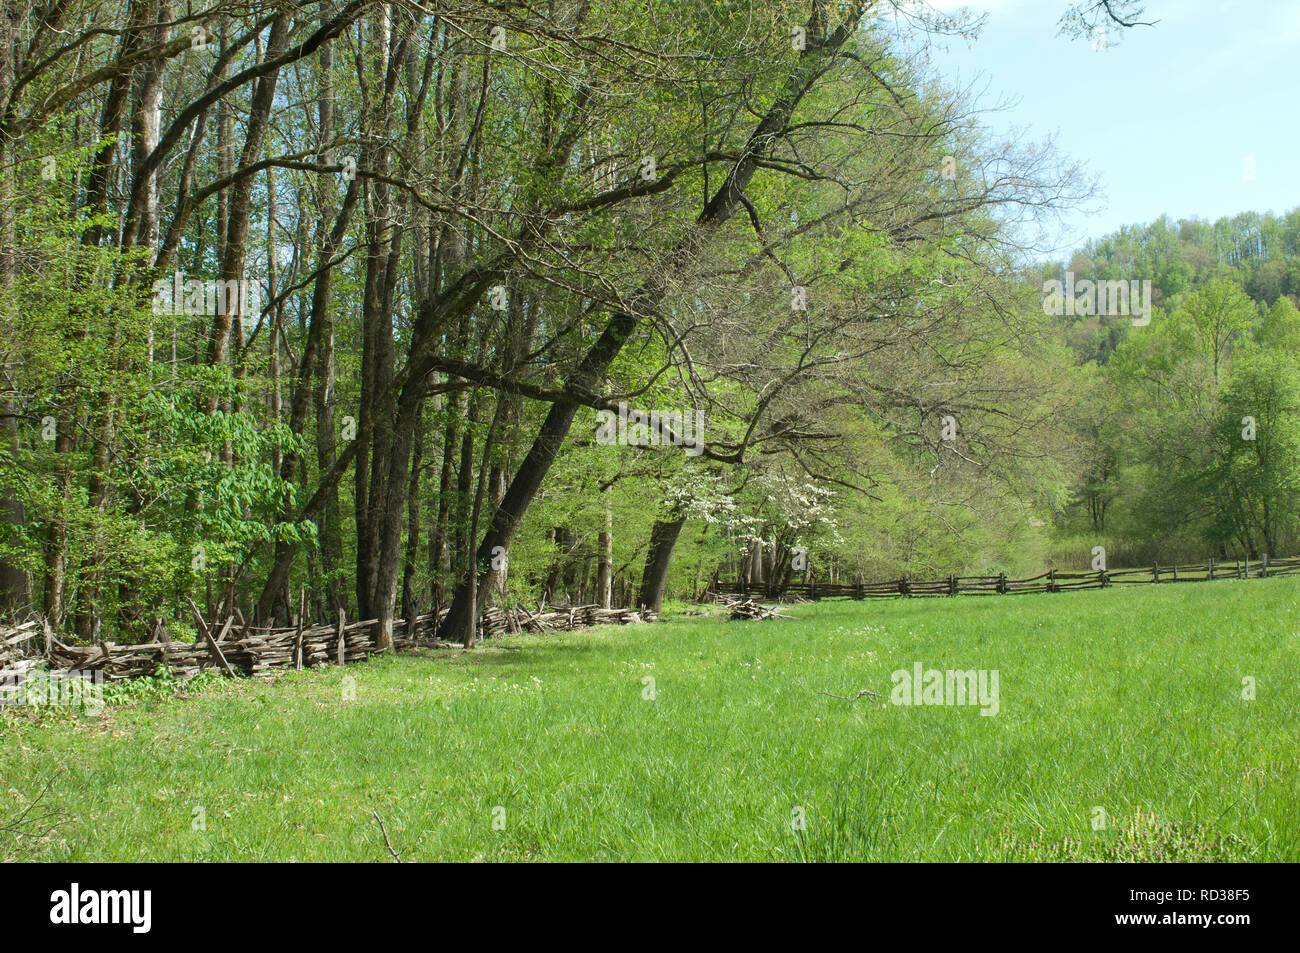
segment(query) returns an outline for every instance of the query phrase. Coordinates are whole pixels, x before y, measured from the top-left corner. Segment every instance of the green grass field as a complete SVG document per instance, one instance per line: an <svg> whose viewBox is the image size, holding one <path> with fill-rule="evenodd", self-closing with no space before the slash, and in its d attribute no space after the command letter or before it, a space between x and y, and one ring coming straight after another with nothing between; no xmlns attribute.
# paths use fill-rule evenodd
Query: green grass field
<svg viewBox="0 0 1300 953"><path fill-rule="evenodd" d="M658 624L494 641L471 653L444 652L287 675L273 683L223 682L171 697L169 686L136 689L95 717L52 709L0 708L0 827L48 788L18 832L0 833L0 859L93 860L391 860L372 810L382 817L394 849L406 860L1292 860L1300 857L1300 580L1285 578L1044 595L825 603L792 607L796 620L740 623L677 614ZM891 671L924 668L998 670L1000 712L987 718L974 706L902 706L867 697L852 702L817 694L891 693ZM46 824L21 830L43 811L57 812ZM1255 699L1242 698L1246 676L1255 679Z"/></svg>

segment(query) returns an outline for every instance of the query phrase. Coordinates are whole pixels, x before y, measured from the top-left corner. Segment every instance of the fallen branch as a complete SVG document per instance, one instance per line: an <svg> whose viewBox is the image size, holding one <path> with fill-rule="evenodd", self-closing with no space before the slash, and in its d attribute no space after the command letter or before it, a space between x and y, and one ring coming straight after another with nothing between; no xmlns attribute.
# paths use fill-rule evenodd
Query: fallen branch
<svg viewBox="0 0 1300 953"><path fill-rule="evenodd" d="M59 823L69 818L67 812L57 807L52 807L44 803L47 795L54 781L54 776L50 775L27 806L16 816L0 822L0 834L12 835L16 841L24 837L36 840L57 829ZM33 813L38 806L42 808L41 812Z"/></svg>
<svg viewBox="0 0 1300 953"><path fill-rule="evenodd" d="M780 606L765 606L750 600L729 602L725 604L730 613L729 617L731 621L742 620L764 620L777 618L788 619L797 618L780 612Z"/></svg>
<svg viewBox="0 0 1300 953"><path fill-rule="evenodd" d="M396 862L400 863L404 862L395 850L392 845L387 834L383 819L379 816L377 812L372 811L372 817L378 822L386 847Z"/></svg>

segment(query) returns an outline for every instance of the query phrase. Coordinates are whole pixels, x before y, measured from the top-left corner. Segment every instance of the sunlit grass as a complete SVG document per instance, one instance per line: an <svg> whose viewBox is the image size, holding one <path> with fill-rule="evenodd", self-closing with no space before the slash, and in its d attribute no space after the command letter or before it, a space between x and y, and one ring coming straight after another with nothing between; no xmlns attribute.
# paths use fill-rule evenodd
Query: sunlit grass
<svg viewBox="0 0 1300 953"><path fill-rule="evenodd" d="M58 812L46 833L0 834L0 858L96 860L390 860L372 811L383 819L394 848L405 860L904 859L1300 859L1300 580L1282 578L1044 595L825 603L793 607L797 620L747 623L677 616L658 624L494 641L469 654L446 652L287 675L274 683L224 683L178 699L150 690L95 717L11 709L0 713L0 828L48 784L43 805ZM918 662L926 668L999 670L1000 713L985 718L976 707L901 707L867 696L851 702L816 694L891 693L890 673ZM1242 699L1245 676L1255 678L1256 699Z"/></svg>

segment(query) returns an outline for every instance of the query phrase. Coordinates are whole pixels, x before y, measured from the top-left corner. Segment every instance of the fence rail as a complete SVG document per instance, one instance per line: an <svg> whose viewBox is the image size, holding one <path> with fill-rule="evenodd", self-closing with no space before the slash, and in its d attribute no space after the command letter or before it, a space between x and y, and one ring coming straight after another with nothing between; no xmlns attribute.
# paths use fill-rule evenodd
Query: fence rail
<svg viewBox="0 0 1300 953"><path fill-rule="evenodd" d="M1257 561L1214 562L1097 571L1060 571L1053 569L1024 579L1010 579L1004 574L993 576L951 576L936 580L916 580L905 577L890 581L842 583L819 582L814 579L799 583L720 582L715 574L706 593L773 599L794 596L808 599L839 598L854 599L1059 592L1115 586L1259 578L1300 573L1300 556L1276 560L1265 557Z"/></svg>
<svg viewBox="0 0 1300 953"><path fill-rule="evenodd" d="M342 615L337 623L267 628L246 624L238 614L213 622L206 621L191 602L198 637L193 643L164 639L138 644L67 645L58 639L48 624L38 620L11 627L0 626L0 687L41 666L54 670L101 671L105 679L113 681L155 674L160 665L179 677L188 677L209 669L229 675L272 676L279 671L361 661L377 651L378 621L373 619L349 623ZM478 621L480 637L511 633L546 633L607 624L630 624L653 620L656 614L645 610L609 609L591 605L532 611L522 608L488 607ZM447 609L438 614L419 615L409 627L405 620L395 621L394 648L426 644L447 645L431 641Z"/></svg>

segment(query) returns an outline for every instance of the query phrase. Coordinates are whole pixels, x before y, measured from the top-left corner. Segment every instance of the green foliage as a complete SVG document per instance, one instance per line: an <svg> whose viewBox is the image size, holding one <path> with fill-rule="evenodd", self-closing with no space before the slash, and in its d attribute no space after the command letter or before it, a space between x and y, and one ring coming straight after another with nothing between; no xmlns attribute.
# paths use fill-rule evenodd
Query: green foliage
<svg viewBox="0 0 1300 953"><path fill-rule="evenodd" d="M1171 225L1165 218L1143 228L1128 228L1087 247L1074 261L1085 277L1153 280L1159 303L1148 326L1134 327L1124 318L1111 321L1114 335L1106 341L1088 335L1083 320L1063 328L1080 358L1095 358L1101 365L1091 376L1085 408L1072 425L1087 462L1076 484L1075 500L1059 521L1062 542L1098 540L1075 553L1075 561L1104 535L1115 553L1139 564L1219 557L1282 555L1300 550L1300 500L1296 499L1294 363L1300 344L1300 316L1287 277L1298 244L1300 217L1245 214L1210 224L1193 220Z"/></svg>
<svg viewBox="0 0 1300 953"><path fill-rule="evenodd" d="M106 706L116 707L182 698L194 698L209 694L231 690L232 684L228 677L211 669L206 670L186 679L179 679L166 667L160 665L155 675L120 681L106 682L103 686L103 701Z"/></svg>

